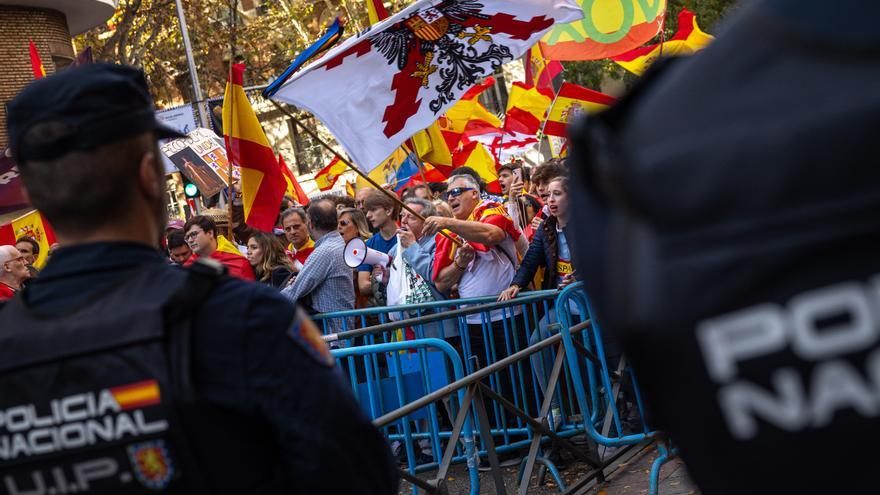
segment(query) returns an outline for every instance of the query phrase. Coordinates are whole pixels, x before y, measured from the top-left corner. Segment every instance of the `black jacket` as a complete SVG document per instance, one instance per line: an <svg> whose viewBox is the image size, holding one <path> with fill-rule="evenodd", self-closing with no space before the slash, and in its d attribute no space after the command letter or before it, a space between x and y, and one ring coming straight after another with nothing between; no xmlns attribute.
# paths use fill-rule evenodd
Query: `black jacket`
<svg viewBox="0 0 880 495"><path fill-rule="evenodd" d="M875 493L875 463L872 456L822 456L817 452L842 452L880 440L880 409L876 405L876 372L880 358L877 277L880 269L880 168L876 162L877 123L880 118L880 34L875 25L878 4L842 0L829 10L817 2L773 1L744 4L738 19L702 52L648 72L633 91L606 111L591 116L571 132L572 205L577 214L575 256L604 330L621 336L649 407L681 452L690 472L704 494Z"/></svg>
<svg viewBox="0 0 880 495"><path fill-rule="evenodd" d="M533 238L525 255L511 283L517 285L522 288L527 286L532 280L540 267L545 267L545 272L541 289L554 289L557 285L558 238L557 227L557 217L549 216L541 225ZM567 239L571 239L568 225L562 229Z"/></svg>
<svg viewBox="0 0 880 495"><path fill-rule="evenodd" d="M193 450L213 493L246 494L280 476L286 489L280 493L353 493L386 494L397 493L397 472L384 438L363 413L337 367L331 365L303 338L294 322L295 307L276 291L261 284L224 277L196 313L192 339L193 379L202 414L192 437ZM27 291L19 294L35 312L50 314L65 312L124 283L127 274L148 265L172 281L185 275L182 269L167 265L158 252L146 246L126 243L99 243L61 248ZM0 330L7 338L11 332L26 332L27 328L16 328L3 322L3 310L0 306Z"/></svg>

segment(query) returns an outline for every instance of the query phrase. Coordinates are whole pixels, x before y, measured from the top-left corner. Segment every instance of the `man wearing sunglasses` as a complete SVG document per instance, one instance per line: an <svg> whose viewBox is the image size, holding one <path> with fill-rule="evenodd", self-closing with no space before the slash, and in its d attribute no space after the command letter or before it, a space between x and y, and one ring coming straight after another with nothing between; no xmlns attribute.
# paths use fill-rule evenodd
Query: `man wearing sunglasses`
<svg viewBox="0 0 880 495"><path fill-rule="evenodd" d="M504 284L509 284L516 270L518 248L527 249L527 242L514 225L503 205L494 201L481 199L479 185L469 175L454 175L449 179L446 195L447 201L452 210L453 218L434 216L426 218L423 235L435 235L445 228L463 242L463 247L457 247L445 237L436 235L437 247L435 254L433 279L439 291L446 292L457 283L460 297L466 298L496 295L506 288ZM470 315L467 322L479 329L480 315ZM500 322L504 316L500 310L491 315L492 322ZM474 337L470 344L474 348Z"/></svg>

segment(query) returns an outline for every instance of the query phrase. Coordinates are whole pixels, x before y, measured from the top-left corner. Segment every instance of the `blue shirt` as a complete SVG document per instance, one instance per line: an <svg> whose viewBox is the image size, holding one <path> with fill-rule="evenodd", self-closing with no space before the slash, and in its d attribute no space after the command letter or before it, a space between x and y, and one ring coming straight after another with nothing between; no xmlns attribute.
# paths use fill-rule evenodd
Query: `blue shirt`
<svg viewBox="0 0 880 495"><path fill-rule="evenodd" d="M561 262L571 263L571 254L565 233L563 229L557 227L557 265ZM565 274L560 272L557 268L557 284L560 284Z"/></svg>
<svg viewBox="0 0 880 495"><path fill-rule="evenodd" d="M377 232L372 236L365 243L367 247L381 252L386 254L390 252L391 248L397 245L397 236L393 235L388 241L382 237L381 232ZM363 264L358 267L358 272L371 272L374 266L367 264Z"/></svg>

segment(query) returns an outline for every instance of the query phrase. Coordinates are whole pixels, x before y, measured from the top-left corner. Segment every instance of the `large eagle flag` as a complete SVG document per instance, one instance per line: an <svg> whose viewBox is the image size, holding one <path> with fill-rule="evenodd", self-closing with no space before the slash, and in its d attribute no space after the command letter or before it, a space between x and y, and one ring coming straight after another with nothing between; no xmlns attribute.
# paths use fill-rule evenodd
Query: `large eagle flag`
<svg viewBox="0 0 880 495"><path fill-rule="evenodd" d="M420 0L395 15L348 39L294 76L277 91L273 98L310 111L324 123L361 169L368 172L379 165L413 134L429 126L477 82L493 73L496 68L521 56L558 22L570 22L581 18L583 12L575 0Z"/></svg>

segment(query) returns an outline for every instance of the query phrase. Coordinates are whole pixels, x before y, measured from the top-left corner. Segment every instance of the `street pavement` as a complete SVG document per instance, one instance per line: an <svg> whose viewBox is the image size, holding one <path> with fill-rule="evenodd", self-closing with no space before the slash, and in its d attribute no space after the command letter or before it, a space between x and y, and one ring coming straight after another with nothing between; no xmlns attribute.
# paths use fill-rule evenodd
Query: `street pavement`
<svg viewBox="0 0 880 495"><path fill-rule="evenodd" d="M658 454L654 446L641 446L632 449L606 468L606 482L598 484L594 481L571 493L573 495L639 495L648 494L650 468ZM680 459L673 459L664 465L661 471L659 495L698 495L699 492L687 474L685 466ZM470 493L467 472L461 464L451 468L447 478L447 486L450 495ZM590 473L590 468L586 464L571 462L567 468L561 471L562 480L569 489ZM561 494L559 486L548 474L541 486L537 486L537 467L528 492L537 495ZM505 489L508 494L517 494L517 467L503 468ZM489 472L480 472L481 494L497 494ZM399 494L411 494L411 484L402 481ZM427 473L420 476L427 479L432 473Z"/></svg>

